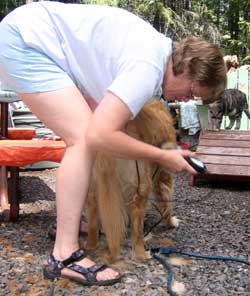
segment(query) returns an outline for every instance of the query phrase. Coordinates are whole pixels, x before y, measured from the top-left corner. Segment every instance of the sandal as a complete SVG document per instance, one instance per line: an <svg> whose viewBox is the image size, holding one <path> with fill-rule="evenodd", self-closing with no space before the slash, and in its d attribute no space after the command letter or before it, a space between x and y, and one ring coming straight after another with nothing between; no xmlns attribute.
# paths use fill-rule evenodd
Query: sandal
<svg viewBox="0 0 250 296"><path fill-rule="evenodd" d="M80 249L72 253L70 257L62 261L56 260L52 254L49 257L48 261L48 265L44 267L43 272L46 279L54 280L60 278L65 278L80 283L85 286L91 286L96 285L101 286L112 285L120 281L123 276L119 275L115 278L108 280L103 280L97 281L96 276L97 272L104 270L108 267L101 263L97 263L90 267L86 268L74 263L81 260L86 257L84 250ZM65 268L66 268L76 272L85 277L83 278L85 279L72 276L64 275L60 272Z"/></svg>

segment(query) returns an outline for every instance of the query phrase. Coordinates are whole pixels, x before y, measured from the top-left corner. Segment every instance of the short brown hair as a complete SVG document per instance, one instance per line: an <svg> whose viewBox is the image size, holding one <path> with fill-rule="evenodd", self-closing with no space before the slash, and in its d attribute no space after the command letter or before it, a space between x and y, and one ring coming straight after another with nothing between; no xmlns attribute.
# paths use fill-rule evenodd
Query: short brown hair
<svg viewBox="0 0 250 296"><path fill-rule="evenodd" d="M187 70L191 80L196 81L202 86L204 86L210 89L208 98L203 98L205 103L209 103L213 101L217 100L220 95L225 89L227 81L226 68L222 53L220 52L219 47L215 44L207 42L199 38L189 37L179 42L174 43L173 46L172 61L173 59L173 71L174 75L180 74Z"/></svg>

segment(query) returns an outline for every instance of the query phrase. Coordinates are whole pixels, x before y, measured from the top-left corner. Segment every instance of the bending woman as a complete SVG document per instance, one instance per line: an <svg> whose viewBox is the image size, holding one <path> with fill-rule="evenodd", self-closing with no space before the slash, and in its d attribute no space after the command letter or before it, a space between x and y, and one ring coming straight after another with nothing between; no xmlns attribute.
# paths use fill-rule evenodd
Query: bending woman
<svg viewBox="0 0 250 296"><path fill-rule="evenodd" d="M57 228L55 244L44 272L45 276L52 279L63 276L87 285L101 285L112 284L121 279L120 274L113 269L95 263L85 256L84 250L79 249L78 235L81 213L83 209L96 152L101 150L126 159L143 159L155 162L174 173L184 171L194 174L195 170L182 157L191 155L191 151L163 150L131 138L122 131L128 121L135 117L142 107L162 88L164 98L187 101L193 96L202 97L205 103L212 102L224 90L226 82L226 73L223 58L217 46L195 38L189 38L177 43L156 31L152 26L136 16L124 10L113 7L77 4L66 4L42 1L25 5L16 9L4 18L0 25L0 77L4 88L15 91L37 117L66 142L66 149L58 172L56 190Z"/></svg>

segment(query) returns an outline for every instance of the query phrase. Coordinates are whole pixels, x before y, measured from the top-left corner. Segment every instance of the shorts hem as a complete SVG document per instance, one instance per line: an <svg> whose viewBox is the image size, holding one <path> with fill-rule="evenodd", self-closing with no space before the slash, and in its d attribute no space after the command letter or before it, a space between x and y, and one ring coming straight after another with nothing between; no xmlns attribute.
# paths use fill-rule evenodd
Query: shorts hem
<svg viewBox="0 0 250 296"><path fill-rule="evenodd" d="M73 86L75 86L74 82L72 81L68 81L62 82L62 81L59 83L54 81L53 83L46 83L43 87L42 83L35 83L31 81L30 84L31 84L29 87L21 86L20 87L16 86L14 87L10 86L10 84L2 82L1 90L6 90L13 91L17 93L30 93L47 92L54 91L65 88Z"/></svg>

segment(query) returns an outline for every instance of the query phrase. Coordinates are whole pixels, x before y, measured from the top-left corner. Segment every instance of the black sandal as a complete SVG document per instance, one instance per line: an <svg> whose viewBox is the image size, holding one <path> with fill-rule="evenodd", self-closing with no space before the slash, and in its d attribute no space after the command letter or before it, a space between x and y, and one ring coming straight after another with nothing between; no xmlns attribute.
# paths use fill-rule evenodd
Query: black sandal
<svg viewBox="0 0 250 296"><path fill-rule="evenodd" d="M73 263L84 259L86 256L84 250L80 249L72 253L70 257L62 261L56 260L52 254L49 257L48 261L48 265L44 267L43 272L46 279L54 280L60 278L65 278L80 283L85 286L91 286L96 285L101 286L112 285L120 281L122 277L120 274L116 278L108 280L103 280L97 281L96 276L97 272L104 270L108 267L102 263L97 263L92 266L88 268L83 267ZM67 268L80 274L86 278L82 279L77 277L64 275L63 276L61 272L63 268Z"/></svg>

